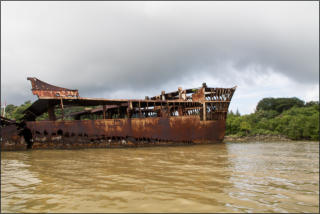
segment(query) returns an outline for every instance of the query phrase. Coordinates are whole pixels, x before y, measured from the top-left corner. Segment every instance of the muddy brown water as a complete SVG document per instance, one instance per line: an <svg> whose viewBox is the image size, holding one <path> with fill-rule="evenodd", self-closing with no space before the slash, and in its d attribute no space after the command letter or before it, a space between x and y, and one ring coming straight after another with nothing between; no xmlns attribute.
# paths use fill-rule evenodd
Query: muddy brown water
<svg viewBox="0 0 320 214"><path fill-rule="evenodd" d="M270 142L264 143L254 142L252 143L228 143L208 145L117 149L48 150L9 152L1 152L1 212L7 212L105 212L259 212L319 212L319 142Z"/></svg>

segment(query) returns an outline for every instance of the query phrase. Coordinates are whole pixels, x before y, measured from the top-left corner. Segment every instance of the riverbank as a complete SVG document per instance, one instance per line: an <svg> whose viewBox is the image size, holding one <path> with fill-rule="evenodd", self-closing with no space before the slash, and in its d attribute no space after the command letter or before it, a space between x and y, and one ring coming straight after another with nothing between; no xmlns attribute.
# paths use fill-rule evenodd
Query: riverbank
<svg viewBox="0 0 320 214"><path fill-rule="evenodd" d="M277 141L294 141L283 135L264 135L246 136L229 135L224 137L224 142L247 142L260 141L264 142Z"/></svg>

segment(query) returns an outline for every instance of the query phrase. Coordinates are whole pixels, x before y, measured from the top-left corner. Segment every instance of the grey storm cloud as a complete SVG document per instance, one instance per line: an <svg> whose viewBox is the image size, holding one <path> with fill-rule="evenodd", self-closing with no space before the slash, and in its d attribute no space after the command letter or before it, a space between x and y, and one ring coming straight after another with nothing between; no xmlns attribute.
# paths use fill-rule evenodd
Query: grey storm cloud
<svg viewBox="0 0 320 214"><path fill-rule="evenodd" d="M120 88L142 92L147 95L151 91L169 84L179 84L190 77L202 78L210 76L225 82L232 77L235 69L240 72L253 65L260 67L257 71L262 73L269 69L282 74L297 82L318 83L319 71L319 2L314 2L1 2L1 71L1 88L8 98L20 100L29 93L30 85L26 80L27 76L34 76L47 82L69 88L77 88L83 94L92 96L104 92L114 92ZM232 65L233 71L225 69L226 65Z"/></svg>

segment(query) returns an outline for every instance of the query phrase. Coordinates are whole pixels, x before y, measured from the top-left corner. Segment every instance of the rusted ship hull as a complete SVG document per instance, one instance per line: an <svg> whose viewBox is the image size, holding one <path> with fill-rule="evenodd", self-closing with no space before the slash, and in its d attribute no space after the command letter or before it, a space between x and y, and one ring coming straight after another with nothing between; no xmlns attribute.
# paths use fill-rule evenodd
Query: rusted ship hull
<svg viewBox="0 0 320 214"><path fill-rule="evenodd" d="M18 130L17 126L13 125L8 125L10 126L2 127L0 132L1 134L1 150L5 151L9 151L24 150L27 148L27 144L25 140L24 136L21 135L19 130Z"/></svg>
<svg viewBox="0 0 320 214"><path fill-rule="evenodd" d="M177 118L137 118L95 120L63 121L33 121L27 122L27 129L30 130L31 138L27 139L23 136L20 136L14 126L10 126L11 133L4 137L4 141L2 145L2 150L21 150L29 148L36 149L47 149L58 148L62 149L79 148L101 148L124 147L150 146L192 144L222 142L225 132L225 120L213 121L200 121L198 117L194 116L186 116Z"/></svg>
<svg viewBox="0 0 320 214"><path fill-rule="evenodd" d="M78 91L50 85L35 78L28 78L32 83L32 91L40 98L27 109L25 109L23 122L17 123L1 117L1 121L7 124L1 125L1 150L39 149L52 149L103 148L152 146L194 144L202 144L222 142L225 134L225 127L228 108L235 88L208 88L205 83L199 88L182 90L180 87L177 92L166 93L162 91L161 95L141 100L118 100L85 98L79 97ZM97 108L75 112L68 115L64 115L64 108L74 106L97 106ZM47 112L48 118L40 122L37 117ZM56 118L55 109L60 107L62 118Z"/></svg>

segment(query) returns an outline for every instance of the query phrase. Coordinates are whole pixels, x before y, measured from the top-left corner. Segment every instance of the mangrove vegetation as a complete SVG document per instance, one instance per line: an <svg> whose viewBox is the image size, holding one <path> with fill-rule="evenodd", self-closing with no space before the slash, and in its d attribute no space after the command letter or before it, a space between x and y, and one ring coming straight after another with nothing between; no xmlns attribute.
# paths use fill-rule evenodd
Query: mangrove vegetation
<svg viewBox="0 0 320 214"><path fill-rule="evenodd" d="M242 115L238 112L234 113L231 111L228 113L226 127L226 135L241 137L247 136L266 135L282 135L293 140L319 140L319 102L317 101L305 102L297 98L263 98L258 104L254 113Z"/></svg>

